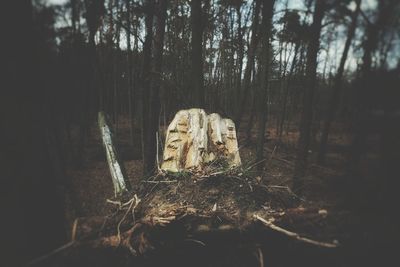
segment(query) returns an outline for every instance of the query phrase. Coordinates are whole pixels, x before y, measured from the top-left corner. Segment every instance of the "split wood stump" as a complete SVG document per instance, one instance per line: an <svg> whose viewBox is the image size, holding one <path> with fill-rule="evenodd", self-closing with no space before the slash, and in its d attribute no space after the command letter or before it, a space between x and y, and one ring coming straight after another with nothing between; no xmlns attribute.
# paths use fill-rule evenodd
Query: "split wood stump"
<svg viewBox="0 0 400 267"><path fill-rule="evenodd" d="M228 167L236 167L241 165L241 162L238 145L235 124L231 119L223 118L218 114L214 113L207 115L203 109L193 108L194 109L182 110L177 113L167 129L163 159L161 170L172 172L179 172L184 170L203 171L205 164L215 161L226 163Z"/></svg>

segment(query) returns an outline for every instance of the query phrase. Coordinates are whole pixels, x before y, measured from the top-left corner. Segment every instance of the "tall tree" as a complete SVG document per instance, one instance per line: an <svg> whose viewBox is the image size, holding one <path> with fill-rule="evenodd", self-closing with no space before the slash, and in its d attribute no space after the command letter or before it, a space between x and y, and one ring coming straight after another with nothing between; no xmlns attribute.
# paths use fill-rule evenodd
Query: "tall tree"
<svg viewBox="0 0 400 267"><path fill-rule="evenodd" d="M305 27L301 25L300 20L299 14L295 11L287 11L280 21L284 25L281 33L280 34L280 38L283 38L286 42L293 43L295 47L294 49L293 56L289 72L286 77L286 85L284 89L282 103L282 107L281 114L278 126L278 135L280 140L283 130L283 125L286 118L287 112L287 107L290 88L294 71L297 64L299 51L302 44L302 34Z"/></svg>
<svg viewBox="0 0 400 267"><path fill-rule="evenodd" d="M166 19L168 0L158 0L157 7L155 26L156 30L154 40L154 62L158 63L153 65L153 75L150 99L149 124L149 128L147 136L149 137L149 141L148 148L149 152L148 167L148 171L154 168L156 162L157 152L157 146L158 142L156 140L159 127L159 118L161 106L160 99L160 90L162 79L163 54L164 46L165 25Z"/></svg>
<svg viewBox="0 0 400 267"><path fill-rule="evenodd" d="M253 20L251 28L251 38L248 50L247 61L243 80L243 84L242 88L239 92L240 105L237 107L236 122L236 126L238 130L240 127L241 121L246 103L248 98L251 81L251 76L254 64L255 59L256 49L258 45L259 39L259 23L261 4L261 0L254 0L255 4L253 15Z"/></svg>
<svg viewBox="0 0 400 267"><path fill-rule="evenodd" d="M193 98L192 103L198 107L204 107L205 96L204 91L203 63L203 31L202 6L202 0L191 0L191 25L192 29L191 50L191 60L192 64L191 79L191 89L193 93Z"/></svg>
<svg viewBox="0 0 400 267"><path fill-rule="evenodd" d="M264 0L262 8L262 18L261 29L264 29L261 33L262 48L261 53L261 61L260 70L261 80L259 89L257 94L259 98L258 109L259 107L259 120L257 138L256 160L259 164L258 165L258 170L261 171L264 165L259 161L262 161L264 152L265 132L267 120L268 106L268 94L270 71L270 51L271 47L270 42L272 30L272 20L274 4L275 0Z"/></svg>
<svg viewBox="0 0 400 267"><path fill-rule="evenodd" d="M334 119L340 99L342 84L344 69L348 54L355 32L357 24L357 19L360 12L361 0L356 0L356 7L355 11L351 15L351 23L348 30L345 44L338 69L335 77L333 86L332 90L332 94L329 105L322 132L319 151L318 160L319 163L323 163L325 160L326 151L327 149L328 137L330 130L331 125Z"/></svg>
<svg viewBox="0 0 400 267"><path fill-rule="evenodd" d="M151 94L150 95L151 87L151 79L152 57L153 24L155 0L146 0L145 5L145 11L146 15L145 20L145 39L143 47L143 62L141 78L142 102L142 149L143 167L144 175L149 175L153 170L155 161L155 157L152 153L151 144L155 139L155 135L149 136L149 126L150 124L149 119L149 115L151 106L149 106Z"/></svg>
<svg viewBox="0 0 400 267"><path fill-rule="evenodd" d="M131 0L125 0L126 10L126 18L127 24L126 29L127 51L127 68L128 90L128 110L129 114L130 132L130 140L133 145L134 143L134 119L133 115L134 107L133 105L134 101L133 96L133 92L134 88L133 87L132 68L132 64L131 41L131 22L132 24L131 17Z"/></svg>
<svg viewBox="0 0 400 267"><path fill-rule="evenodd" d="M316 85L316 80L317 58L318 52L320 45L320 35L322 26L322 22L325 12L327 1L323 1L315 0L315 8L313 16L313 21L310 30L310 37L307 50L306 73L306 81L303 98L303 107L301 115L300 132L298 141L296 158L293 181L293 186L294 190L299 190L302 185L302 179L305 175L307 167L307 162L311 131L313 104L314 93Z"/></svg>
<svg viewBox="0 0 400 267"><path fill-rule="evenodd" d="M78 163L82 165L83 159L83 154L86 141L85 139L88 134L88 125L91 117L95 114L99 107L100 102L100 98L99 89L96 85L96 77L95 77L97 62L95 36L101 24L101 18L105 11L104 4L104 0L94 1L96 0L85 0L86 15L85 16L89 32L89 60L90 64L88 74L88 84L84 91L83 102L85 103L86 107L85 113L81 116L80 135L78 147Z"/></svg>
<svg viewBox="0 0 400 267"><path fill-rule="evenodd" d="M72 25L73 35L74 37L77 31L78 14L77 5L77 0L70 0L71 8L71 19Z"/></svg>

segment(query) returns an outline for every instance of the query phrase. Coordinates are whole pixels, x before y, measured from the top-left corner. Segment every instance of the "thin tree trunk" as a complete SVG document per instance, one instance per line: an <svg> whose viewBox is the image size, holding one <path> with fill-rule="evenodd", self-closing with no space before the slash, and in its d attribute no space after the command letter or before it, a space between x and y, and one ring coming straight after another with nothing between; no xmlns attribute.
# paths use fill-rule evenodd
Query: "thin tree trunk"
<svg viewBox="0 0 400 267"><path fill-rule="evenodd" d="M127 11L126 13L127 19L126 17L127 23L126 31L127 45L127 68L128 90L128 110L129 114L130 136L130 141L133 146L134 144L134 118L133 114L134 110L133 99L133 93L132 72L132 64L131 43L131 21L130 17L131 9L130 0L126 0L126 3L125 3Z"/></svg>
<svg viewBox="0 0 400 267"><path fill-rule="evenodd" d="M262 43L261 74L261 81L259 91L257 95L259 96L259 103L258 107L259 117L259 121L257 139L256 162L259 162L258 166L258 170L261 172L265 163L261 164L259 163L263 160L265 136L265 132L267 120L268 106L269 73L270 67L270 40L274 2L274 0L263 0L262 17L262 23L261 28L265 31L262 35Z"/></svg>
<svg viewBox="0 0 400 267"><path fill-rule="evenodd" d="M191 81L193 93L193 98L192 102L196 107L200 108L204 108L204 100L203 61L203 29L201 0L191 1L191 24L192 30L191 51L192 73L191 77Z"/></svg>
<svg viewBox="0 0 400 267"><path fill-rule="evenodd" d="M143 63L141 79L142 87L142 144L143 166L144 176L151 174L154 165L155 159L151 153L150 142L154 140L155 136L149 136L149 114L151 110L151 106L149 106L151 94L150 95L151 87L151 71L152 63L151 56L153 33L154 2L154 0L147 0L145 3L146 15L145 22L145 26L146 34L143 49Z"/></svg>
<svg viewBox="0 0 400 267"><path fill-rule="evenodd" d="M291 85L292 77L296 64L297 56L300 45L299 41L298 43L295 44L295 49L292 62L289 73L288 73L286 85L284 94L282 112L281 118L278 129L278 132L279 142L282 136L284 122L286 118L287 108L288 99L290 87Z"/></svg>
<svg viewBox="0 0 400 267"><path fill-rule="evenodd" d="M156 31L154 41L154 62L157 62L153 66L153 74L155 78L152 79L152 87L150 99L150 104L151 108L149 112L149 129L147 134L148 138L148 159L147 172L151 171L155 169L157 153L157 145L158 143L156 138L159 127L160 105L160 98L159 94L161 85L162 77L163 52L164 44L165 26L167 6L169 1L167 0L159 0L158 3L157 14L155 24Z"/></svg>
<svg viewBox="0 0 400 267"><path fill-rule="evenodd" d="M243 90L239 94L239 99L241 99L240 103L237 108L236 122L236 126L239 131L239 129L244 110L244 106L245 106L248 98L251 80L251 75L254 64L255 56L259 38L259 30L258 32L259 24L259 16L261 4L261 0L255 0L255 4L254 15L252 26L252 33L248 52L246 68L245 70L243 84Z"/></svg>
<svg viewBox="0 0 400 267"><path fill-rule="evenodd" d="M120 45L120 35L121 25L119 22L116 26L116 33L115 31L116 37L116 55L114 58L115 71L114 76L115 74L114 83L114 132L116 137L118 133L118 118L119 114L118 109L119 111L118 91L118 87L120 83L120 69L118 64L119 62L121 52ZM120 4L119 0L116 0L116 7L117 11L119 6L120 8L119 12L121 15L122 11L122 4Z"/></svg>
<svg viewBox="0 0 400 267"><path fill-rule="evenodd" d="M243 33L242 24L241 19L242 21L241 10L241 5L237 5L236 10L237 21L238 27L237 42L238 40L238 49L237 56L238 56L236 65L237 67L237 72L235 86L236 86L235 99L235 104L234 111L239 104L240 104L240 100L239 96L241 91L241 82L243 63L244 52L243 37Z"/></svg>

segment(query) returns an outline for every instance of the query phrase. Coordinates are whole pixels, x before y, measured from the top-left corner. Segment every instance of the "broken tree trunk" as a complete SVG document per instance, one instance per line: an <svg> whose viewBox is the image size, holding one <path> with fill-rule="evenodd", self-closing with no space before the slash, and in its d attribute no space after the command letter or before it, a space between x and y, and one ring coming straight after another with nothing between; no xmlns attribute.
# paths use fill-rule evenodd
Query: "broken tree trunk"
<svg viewBox="0 0 400 267"><path fill-rule="evenodd" d="M114 189L115 196L121 195L126 192L130 189L130 185L126 178L125 171L123 166L118 159L118 155L115 147L113 143L113 138L111 130L108 125L106 117L103 112L98 112L98 123L100 130L104 147L106 152L107 160L109 166Z"/></svg>
<svg viewBox="0 0 400 267"><path fill-rule="evenodd" d="M198 171L203 171L205 164L215 161L222 161L230 167L236 167L241 165L241 161L237 141L235 125L231 119L222 118L219 114L215 113L207 115L203 109L194 109L182 110L177 113L167 129L165 147L161 169L166 171L177 172L185 170Z"/></svg>

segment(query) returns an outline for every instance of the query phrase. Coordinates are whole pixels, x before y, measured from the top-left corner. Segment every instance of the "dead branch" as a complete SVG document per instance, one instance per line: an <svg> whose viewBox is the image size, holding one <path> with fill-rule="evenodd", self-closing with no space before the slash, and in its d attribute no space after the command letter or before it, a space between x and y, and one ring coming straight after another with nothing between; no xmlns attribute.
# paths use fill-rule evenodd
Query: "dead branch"
<svg viewBox="0 0 400 267"><path fill-rule="evenodd" d="M67 243L56 249L55 249L48 253L33 260L26 265L30 266L33 266L48 259L57 254L71 247L77 243L75 241L71 241Z"/></svg>
<svg viewBox="0 0 400 267"><path fill-rule="evenodd" d="M275 231L279 232L297 240L307 243L322 247L331 248L335 248L339 245L336 243L329 243L316 241L308 238L302 237L297 233L287 230L274 224L270 221L266 220L258 215L254 213L253 217L258 220L260 221L266 226Z"/></svg>

